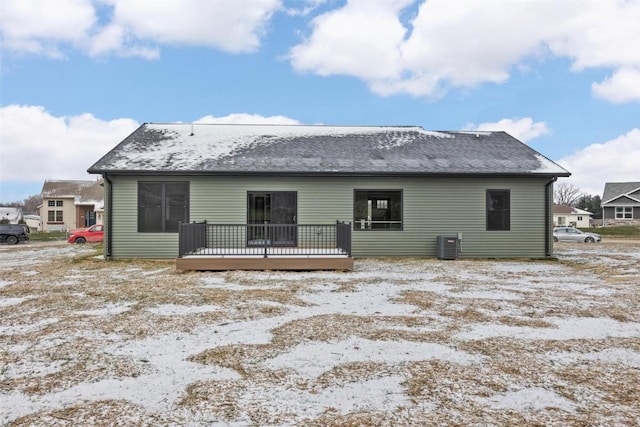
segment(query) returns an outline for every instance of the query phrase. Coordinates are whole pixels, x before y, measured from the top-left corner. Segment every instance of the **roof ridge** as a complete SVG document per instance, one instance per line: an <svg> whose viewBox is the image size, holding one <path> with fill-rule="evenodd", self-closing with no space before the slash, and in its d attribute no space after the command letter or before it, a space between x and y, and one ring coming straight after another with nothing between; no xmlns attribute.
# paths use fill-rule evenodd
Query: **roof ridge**
<svg viewBox="0 0 640 427"><path fill-rule="evenodd" d="M197 125L214 126L244 126L267 127L316 127L320 128L325 127L348 128L418 128L426 130L423 126L419 125L365 125L361 125L351 124L347 125L335 124L307 124L301 123L297 124L291 123L219 123L199 122L196 121L192 122L146 122L142 125L158 125L163 126L168 125L193 126ZM449 130L447 131L433 131L436 132L456 132Z"/></svg>

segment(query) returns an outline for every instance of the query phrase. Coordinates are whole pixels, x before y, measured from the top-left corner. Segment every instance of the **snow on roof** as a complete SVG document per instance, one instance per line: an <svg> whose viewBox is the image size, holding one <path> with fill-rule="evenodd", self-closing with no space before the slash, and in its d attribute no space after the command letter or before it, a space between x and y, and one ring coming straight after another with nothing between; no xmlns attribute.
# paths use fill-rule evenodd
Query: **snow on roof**
<svg viewBox="0 0 640 427"><path fill-rule="evenodd" d="M102 180L46 180L40 195L44 198L54 198L58 199L65 198L74 198L74 205L84 205L95 204L102 201L103 195Z"/></svg>
<svg viewBox="0 0 640 427"><path fill-rule="evenodd" d="M4 219L13 222L19 221L23 216L22 209L14 207L0 207L0 219Z"/></svg>
<svg viewBox="0 0 640 427"><path fill-rule="evenodd" d="M568 205L564 205L554 204L553 211L554 215L562 214L571 215L595 215L591 212L574 207Z"/></svg>
<svg viewBox="0 0 640 427"><path fill-rule="evenodd" d="M573 212L574 214L583 215L594 215L594 213L581 209L577 208L573 208Z"/></svg>
<svg viewBox="0 0 640 427"><path fill-rule="evenodd" d="M439 132L427 131L420 127L273 125L167 124L144 124L90 168L89 173L125 172L206 173L405 173L431 174L489 173L534 174L569 176L567 171L514 138L503 132Z"/></svg>
<svg viewBox="0 0 640 427"><path fill-rule="evenodd" d="M51 197L62 198L73 198L81 191L85 188L92 186L97 181L93 180L46 180L41 191L41 196L45 198Z"/></svg>
<svg viewBox="0 0 640 427"><path fill-rule="evenodd" d="M539 168L531 172L547 173L552 174L558 173L558 168L562 169L561 167L547 158L540 154L536 153L535 156L538 160L540 164ZM567 171L563 169L565 172Z"/></svg>

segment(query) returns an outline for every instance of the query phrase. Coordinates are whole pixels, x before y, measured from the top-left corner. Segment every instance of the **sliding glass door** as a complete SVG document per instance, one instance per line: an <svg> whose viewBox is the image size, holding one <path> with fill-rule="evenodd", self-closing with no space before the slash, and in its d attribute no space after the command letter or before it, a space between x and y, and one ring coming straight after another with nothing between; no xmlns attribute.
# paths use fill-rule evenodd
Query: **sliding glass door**
<svg viewBox="0 0 640 427"><path fill-rule="evenodd" d="M247 244L263 246L297 246L297 227L285 226L297 224L297 193L288 191L280 192L248 192L247 203L247 222L249 226L247 232Z"/></svg>

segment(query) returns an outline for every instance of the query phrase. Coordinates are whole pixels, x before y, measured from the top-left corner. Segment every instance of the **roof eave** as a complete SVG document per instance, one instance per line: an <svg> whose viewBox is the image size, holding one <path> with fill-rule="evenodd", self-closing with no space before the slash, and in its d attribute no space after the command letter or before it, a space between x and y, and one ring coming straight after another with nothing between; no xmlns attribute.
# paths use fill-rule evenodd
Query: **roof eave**
<svg viewBox="0 0 640 427"><path fill-rule="evenodd" d="M189 171L163 170L111 170L89 169L89 174L114 175L143 175L150 176L157 175L184 176L290 176L298 177L305 176L336 176L340 177L349 176L367 177L374 176L416 176L465 177L500 176L505 177L568 177L572 174L568 172L470 172L423 172L401 171L288 171Z"/></svg>
<svg viewBox="0 0 640 427"><path fill-rule="evenodd" d="M632 200L637 203L640 203L640 200L628 195L629 194L624 194L617 196L608 200L601 202L601 206L608 205L613 203L617 200L623 197L626 197Z"/></svg>

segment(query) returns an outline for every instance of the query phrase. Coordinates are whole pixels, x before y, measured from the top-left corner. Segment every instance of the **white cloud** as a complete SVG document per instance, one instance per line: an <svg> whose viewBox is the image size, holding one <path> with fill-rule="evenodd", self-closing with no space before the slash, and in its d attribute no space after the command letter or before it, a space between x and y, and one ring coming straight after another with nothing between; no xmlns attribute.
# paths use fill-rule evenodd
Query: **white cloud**
<svg viewBox="0 0 640 427"><path fill-rule="evenodd" d="M208 115L194 121L194 123L228 124L282 124L291 125L300 124L297 120L280 115L276 116L264 116L253 114L234 113L221 117L217 117L210 115Z"/></svg>
<svg viewBox="0 0 640 427"><path fill-rule="evenodd" d="M516 138L524 142L527 142L540 136L548 134L550 131L547 127L546 122L535 122L530 118L523 118L519 119L503 119L496 122L487 122L476 125L472 123L465 125L464 130L493 131L504 131Z"/></svg>
<svg viewBox="0 0 640 427"><path fill-rule="evenodd" d="M637 100L635 96L620 94L628 89L627 77L633 77L638 88L638 80L625 69L640 69L640 49L636 49L640 34L640 0L572 0L557 2L494 0L481 1L473 0L437 0L421 1L412 22L403 25L400 18L414 2L401 0L378 0L374 3L363 0L349 0L346 5L316 17L312 22L310 35L301 43L290 50L290 58L293 68L322 75L347 74L365 80L373 91L385 95L397 93L437 97L450 87L472 87L485 82L499 83L508 80L514 68L528 68L530 63L550 58L565 58L570 60L572 69L577 72L587 68L609 68L614 70L614 81L602 83L606 87L593 92L617 102Z"/></svg>
<svg viewBox="0 0 640 427"><path fill-rule="evenodd" d="M159 2L140 0L2 0L0 19L0 44L4 50L61 57L68 48L79 49L92 56L117 55L157 59L162 46L201 46L231 52L252 52L257 50L268 33L268 27L275 13L289 14L296 23L322 12L311 19L309 36L288 51L291 64L296 70L323 75L348 75L364 80L372 91L382 95L405 94L438 98L451 88L473 87L487 82L499 84L509 79L514 70L531 69L534 64L557 58L568 60L574 72L592 68L611 70L611 77L592 85L593 95L617 103L640 101L640 50L636 47L640 36L640 0L565 0L561 1L513 0L347 0L346 4L321 0L292 1L286 8L281 0L163 0Z"/></svg>
<svg viewBox="0 0 640 427"><path fill-rule="evenodd" d="M571 172L572 176L566 180L592 196L598 193L601 197L605 182L613 182L640 181L640 169L638 161L640 157L640 128L634 128L625 134L606 142L588 146L562 159L557 162Z"/></svg>
<svg viewBox="0 0 640 427"><path fill-rule="evenodd" d="M601 83L592 83L592 92L595 96L609 101L615 103L622 103L634 101L640 101L640 68L635 69L627 68L623 68L618 70L610 77L606 79Z"/></svg>
<svg viewBox="0 0 640 427"><path fill-rule="evenodd" d="M124 27L117 24L111 24L104 27L95 35L91 39L87 48L90 56L97 56L111 54L122 57L141 57L149 60L158 59L160 55L160 48L153 47L149 47L138 45L131 45L126 43L127 35Z"/></svg>
<svg viewBox="0 0 640 427"><path fill-rule="evenodd" d="M342 74L354 75L363 79L373 81L395 77L401 70L399 47L407 31L401 24L398 15L401 10L410 4L412 0L389 0L372 2L368 0L351 0L343 8L318 16L312 21L313 31L309 39L302 44L291 48L290 56L293 66L300 70L309 70L321 75Z"/></svg>
<svg viewBox="0 0 640 427"><path fill-rule="evenodd" d="M47 112L43 107L10 105L0 108L0 121L2 125L2 133L0 139L0 159L1 181L42 182L46 179L92 179L86 171L89 167L138 127L138 123L130 119L120 119L105 121L96 118L89 113L70 117L56 117Z"/></svg>
<svg viewBox="0 0 640 427"><path fill-rule="evenodd" d="M203 46L231 52L250 52L256 50L265 34L267 25L275 12L281 9L281 0L243 0L240 8L237 0L204 1L200 0L164 0L157 2L142 0L2 0L0 39L3 49L59 57L67 46L80 49L92 56L110 54L121 56L138 56L153 60L159 56L159 45L176 45Z"/></svg>
<svg viewBox="0 0 640 427"><path fill-rule="evenodd" d="M237 0L218 0L214 2L197 0L165 0L158 2L123 0L105 0L114 7L113 24L121 26L128 34L139 39L152 41L163 44L176 45L206 46L232 52L250 52L258 48L266 26L275 11L280 9L280 0L243 0L241 6Z"/></svg>
<svg viewBox="0 0 640 427"><path fill-rule="evenodd" d="M33 1L15 0L2 0L2 13L0 13L0 39L4 49L39 54L54 57L62 56L59 49L59 45L65 43L77 44L83 40L97 19L94 8L89 0L58 0L54 1L40 0Z"/></svg>
<svg viewBox="0 0 640 427"><path fill-rule="evenodd" d="M284 8L284 12L291 16L307 16L319 7L328 2L330 0L298 0L291 3Z"/></svg>
<svg viewBox="0 0 640 427"><path fill-rule="evenodd" d="M55 117L40 106L9 105L0 108L0 121L2 125L0 137L0 181L12 181L42 183L46 179L92 179L86 170L101 157L113 148L140 125L134 120L125 118L107 121L99 119L88 113L72 116ZM204 116L194 122L203 123L286 124L300 124L297 120L282 116L262 116L254 114L230 114L224 117Z"/></svg>

